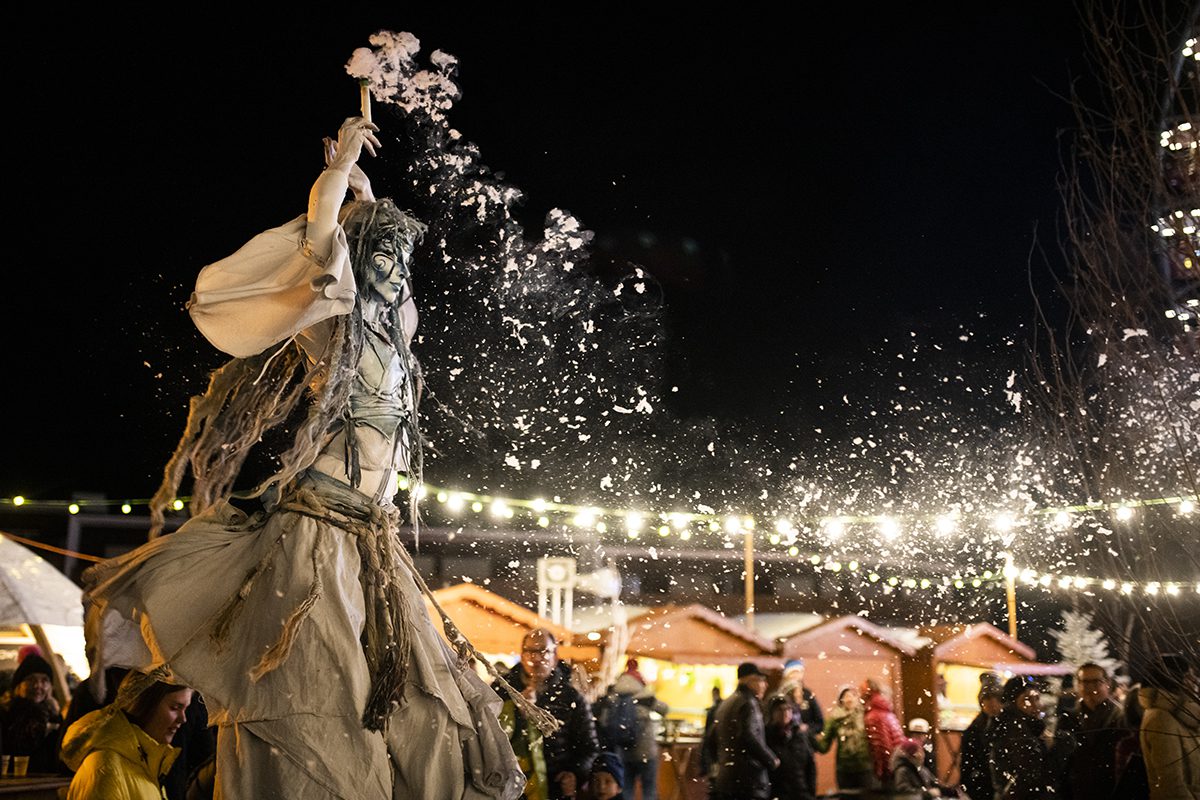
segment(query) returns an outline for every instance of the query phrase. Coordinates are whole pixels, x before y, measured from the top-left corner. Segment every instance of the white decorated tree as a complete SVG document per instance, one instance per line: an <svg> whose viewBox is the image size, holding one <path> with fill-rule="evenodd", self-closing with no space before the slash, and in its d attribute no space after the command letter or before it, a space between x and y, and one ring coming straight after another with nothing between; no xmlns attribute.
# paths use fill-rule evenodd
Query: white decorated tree
<svg viewBox="0 0 1200 800"><path fill-rule="evenodd" d="M1062 629L1051 631L1062 660L1076 669L1087 662L1102 666L1111 676L1121 664L1111 656L1110 646L1102 631L1093 627L1093 617L1085 612L1065 610L1062 613Z"/></svg>

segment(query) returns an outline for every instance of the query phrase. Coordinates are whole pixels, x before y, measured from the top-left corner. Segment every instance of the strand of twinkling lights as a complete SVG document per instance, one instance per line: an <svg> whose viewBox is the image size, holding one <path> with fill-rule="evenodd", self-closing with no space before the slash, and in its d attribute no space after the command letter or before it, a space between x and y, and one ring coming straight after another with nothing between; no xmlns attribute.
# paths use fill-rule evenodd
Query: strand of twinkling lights
<svg viewBox="0 0 1200 800"><path fill-rule="evenodd" d="M756 531L761 525L754 516L683 511L656 512L604 508L567 503L556 500L512 498L457 490L425 484L418 490L422 499L432 496L452 514L487 511L496 520L512 520L520 510L542 527L549 527L554 515L577 527L608 533L610 520L622 522L627 538L636 539L655 534L664 538L674 535L686 541L698 530L733 535ZM1179 495L1037 508L1020 515L997 514L989 519L967 518L959 513L932 515L891 515L847 514L798 519L776 518L767 537L772 545L792 545L802 528L819 530L830 540L840 539L851 526L872 525L885 540L895 541L906 528L931 527L938 534L949 535L969 521L985 524L1004 534L1037 518L1051 518L1054 526L1069 528L1079 516L1108 512L1119 522L1131 522L1137 509L1159 506L1175 506L1175 514L1188 517L1196 511L1197 495ZM33 500L18 496L0 499L0 505L38 509L64 509L75 515L87 507L110 508L116 503L105 499ZM120 503L121 513L130 514L135 506L149 505L148 498ZM175 499L172 509L182 511L188 498ZM408 491L408 480L400 477L397 488Z"/></svg>

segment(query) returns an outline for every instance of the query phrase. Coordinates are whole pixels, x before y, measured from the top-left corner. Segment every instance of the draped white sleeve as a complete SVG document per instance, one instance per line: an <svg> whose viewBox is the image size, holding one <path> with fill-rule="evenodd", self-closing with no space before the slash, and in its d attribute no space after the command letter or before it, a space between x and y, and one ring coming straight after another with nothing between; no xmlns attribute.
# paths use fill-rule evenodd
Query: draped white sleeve
<svg viewBox="0 0 1200 800"><path fill-rule="evenodd" d="M230 355L243 358L255 355L311 326L335 316L350 313L355 301L356 289L344 230L338 225L330 257L321 263L305 250L306 217L302 215L290 222L257 235L233 254L204 268L198 276L195 290L188 304L188 310L198 329L217 348Z"/></svg>

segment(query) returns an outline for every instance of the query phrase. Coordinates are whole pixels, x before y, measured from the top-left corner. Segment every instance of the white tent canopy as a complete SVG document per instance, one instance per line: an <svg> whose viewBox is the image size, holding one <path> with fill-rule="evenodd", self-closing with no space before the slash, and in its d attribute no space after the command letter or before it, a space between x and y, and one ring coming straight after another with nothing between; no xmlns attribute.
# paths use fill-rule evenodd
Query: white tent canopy
<svg viewBox="0 0 1200 800"><path fill-rule="evenodd" d="M31 550L0 535L0 626L34 625L83 626L83 613L80 588L63 574Z"/></svg>
<svg viewBox="0 0 1200 800"><path fill-rule="evenodd" d="M18 628L26 625L41 648L60 654L77 675L87 678L88 670L84 647L82 593L79 587L36 553L0 534L0 627ZM56 691L62 702L66 695L66 682L56 663L52 663Z"/></svg>

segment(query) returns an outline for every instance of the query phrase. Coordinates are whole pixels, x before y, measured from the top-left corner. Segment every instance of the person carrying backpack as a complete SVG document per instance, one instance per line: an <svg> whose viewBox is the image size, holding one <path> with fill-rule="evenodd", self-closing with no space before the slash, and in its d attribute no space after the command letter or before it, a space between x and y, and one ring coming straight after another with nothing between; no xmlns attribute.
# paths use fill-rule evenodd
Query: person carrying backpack
<svg viewBox="0 0 1200 800"><path fill-rule="evenodd" d="M603 749L618 754L623 761L627 794L631 796L635 781L641 781L641 797L645 800L655 800L657 796L657 777L659 757L658 730L655 715L661 716L667 714L668 706L654 696L653 688L647 685L637 669L637 660L629 659L625 672L619 676L607 694L596 705L597 730Z"/></svg>

